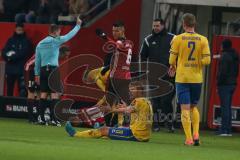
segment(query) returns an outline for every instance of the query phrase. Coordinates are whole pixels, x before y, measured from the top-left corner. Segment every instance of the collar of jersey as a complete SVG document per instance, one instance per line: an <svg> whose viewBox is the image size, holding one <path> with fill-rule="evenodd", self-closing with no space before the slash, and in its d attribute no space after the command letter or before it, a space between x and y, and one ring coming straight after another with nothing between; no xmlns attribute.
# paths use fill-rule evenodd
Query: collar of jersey
<svg viewBox="0 0 240 160"><path fill-rule="evenodd" d="M194 34L196 32L185 32L187 33Z"/></svg>

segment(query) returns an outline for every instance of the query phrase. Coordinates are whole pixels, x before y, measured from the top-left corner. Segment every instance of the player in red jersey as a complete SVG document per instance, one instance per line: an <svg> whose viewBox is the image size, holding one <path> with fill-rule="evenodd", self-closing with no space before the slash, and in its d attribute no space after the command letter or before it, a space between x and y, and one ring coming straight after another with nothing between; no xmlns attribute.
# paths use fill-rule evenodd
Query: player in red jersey
<svg viewBox="0 0 240 160"><path fill-rule="evenodd" d="M136 56L132 53L133 45L132 41L128 40L127 39L125 35L125 28L123 22L119 21L118 21L113 24L112 30L113 40L112 40L108 38L108 42L106 42L103 48L105 52L110 53L108 52L113 52L113 55L111 60L110 69L110 78L108 87L108 91L115 94L117 98L107 95L107 100L111 106L113 106L117 104L122 103L129 105L130 103L130 97L128 93L128 86L130 82L131 78L130 67L132 61ZM106 118L107 125L112 126L118 123L120 125L126 125L123 123L128 123L127 121L123 122L123 116L119 114L119 118L117 121L117 118L112 118L112 115L108 115L110 116ZM108 119L113 119L109 121ZM112 46L114 47L109 47Z"/></svg>

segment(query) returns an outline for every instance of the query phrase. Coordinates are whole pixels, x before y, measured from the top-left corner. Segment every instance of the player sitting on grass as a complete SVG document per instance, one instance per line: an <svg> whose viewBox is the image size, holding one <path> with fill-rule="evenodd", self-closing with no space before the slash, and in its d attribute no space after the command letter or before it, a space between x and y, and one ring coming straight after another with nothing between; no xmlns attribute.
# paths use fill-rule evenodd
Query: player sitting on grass
<svg viewBox="0 0 240 160"><path fill-rule="evenodd" d="M94 129L83 131L77 131L72 127L70 122L66 123L65 129L70 136L74 137L95 138L99 138L105 136L109 137L110 139L121 140L139 141L143 141L144 142L149 141L151 133L152 121L152 107L150 102L143 96L143 92L144 88L142 83L138 81L134 81L136 82L131 82L129 85L130 94L133 100L130 106L128 106L125 104L120 104L119 103L118 108L113 108L112 107L111 112L120 113L130 113L131 120L130 123L130 127L115 128L113 127L103 127L98 129Z"/></svg>

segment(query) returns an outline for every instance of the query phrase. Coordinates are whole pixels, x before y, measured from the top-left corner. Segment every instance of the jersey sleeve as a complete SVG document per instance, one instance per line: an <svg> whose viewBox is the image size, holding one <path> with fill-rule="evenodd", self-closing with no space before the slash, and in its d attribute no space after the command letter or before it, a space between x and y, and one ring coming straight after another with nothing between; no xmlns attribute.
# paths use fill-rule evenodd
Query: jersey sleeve
<svg viewBox="0 0 240 160"><path fill-rule="evenodd" d="M204 37L202 45L202 60L201 61L203 65L207 65L210 64L211 61L210 52L209 44L207 38Z"/></svg>
<svg viewBox="0 0 240 160"><path fill-rule="evenodd" d="M80 29L80 25L76 25L70 32L65 35L59 37L54 39L55 41L54 42L59 45L61 45L61 44L66 42L72 38L77 34Z"/></svg>
<svg viewBox="0 0 240 160"><path fill-rule="evenodd" d="M40 74L41 61L41 57L38 47L36 47L36 49L35 54L36 52L35 57L35 62L34 71L36 76L39 76Z"/></svg>
<svg viewBox="0 0 240 160"><path fill-rule="evenodd" d="M179 40L179 36L174 36L173 40L171 42L171 47L170 51L169 64L171 65L175 65L176 64L176 60L178 56L179 52L179 43L180 45L178 38Z"/></svg>

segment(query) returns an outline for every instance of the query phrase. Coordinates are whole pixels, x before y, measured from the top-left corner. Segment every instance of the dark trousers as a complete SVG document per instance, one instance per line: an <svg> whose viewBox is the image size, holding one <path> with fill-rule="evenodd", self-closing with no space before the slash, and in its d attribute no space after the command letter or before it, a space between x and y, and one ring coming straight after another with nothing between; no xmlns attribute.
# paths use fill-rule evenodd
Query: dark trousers
<svg viewBox="0 0 240 160"><path fill-rule="evenodd" d="M234 85L224 85L222 86L218 86L218 93L220 98L221 110L221 123L220 132L226 134L232 133L231 132L232 123L231 121L232 117L232 113L231 108L233 94L235 90L236 86Z"/></svg>
<svg viewBox="0 0 240 160"><path fill-rule="evenodd" d="M172 91L168 94L160 97L154 98L152 99L152 103L153 107L154 117L153 122L154 120L154 127L158 127L161 122L165 122L169 124L169 125L173 125L172 124L174 120L173 106L172 101L174 97L175 93L174 89L173 91Z"/></svg>
<svg viewBox="0 0 240 160"><path fill-rule="evenodd" d="M131 101L130 102L129 87L130 80L126 79L118 79L112 78L109 80L108 87L107 91L109 92L106 97L107 101L110 105L121 103L121 99L122 100L128 105L129 105ZM109 114L105 116L106 125L112 127L117 125L118 121L118 115L116 114ZM128 123L124 121L128 118L128 115L123 115L127 117L125 118L124 119L124 120L123 124ZM111 93L113 94L110 94Z"/></svg>
<svg viewBox="0 0 240 160"><path fill-rule="evenodd" d="M126 79L122 79L110 78L108 86L108 92L110 92L114 94L116 96L113 96L109 94L107 96L107 100L110 104L111 105L115 103L121 103L121 99L122 100L128 105L130 105L131 102L130 97L129 90L129 86L130 80Z"/></svg>
<svg viewBox="0 0 240 160"><path fill-rule="evenodd" d="M18 89L20 97L26 97L27 94L25 86L24 76L22 75L17 75L15 74L11 75L7 74L6 76L7 90L7 96L13 96L14 89L14 85L17 80L18 85Z"/></svg>

